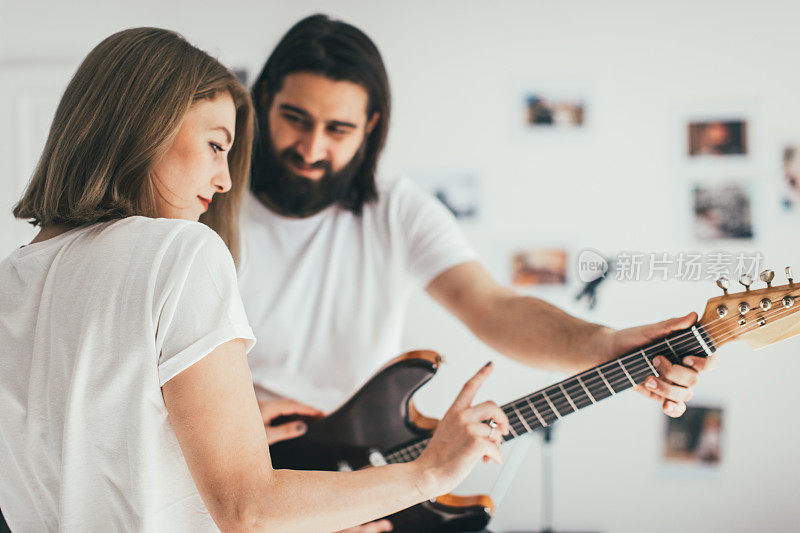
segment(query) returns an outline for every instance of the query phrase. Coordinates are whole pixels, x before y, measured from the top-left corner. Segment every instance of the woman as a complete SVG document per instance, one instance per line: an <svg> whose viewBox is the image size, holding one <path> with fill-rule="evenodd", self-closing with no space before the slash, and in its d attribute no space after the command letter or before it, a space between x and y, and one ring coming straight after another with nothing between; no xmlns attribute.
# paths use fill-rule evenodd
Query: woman
<svg viewBox="0 0 800 533"><path fill-rule="evenodd" d="M345 473L272 470L266 435L247 367L246 350L255 343L238 295L233 257L237 256L236 213L248 173L253 115L246 92L224 67L174 33L150 27L121 31L99 44L79 67L59 104L41 160L14 214L42 228L35 239L0 262L0 507L13 531L190 531L221 530L329 531L364 523L452 489L480 458L501 461L497 445L509 422L494 403L469 407L477 388L490 372L490 364L470 380L449 410L426 451L416 461ZM481 422L491 417L500 423L497 433Z"/></svg>

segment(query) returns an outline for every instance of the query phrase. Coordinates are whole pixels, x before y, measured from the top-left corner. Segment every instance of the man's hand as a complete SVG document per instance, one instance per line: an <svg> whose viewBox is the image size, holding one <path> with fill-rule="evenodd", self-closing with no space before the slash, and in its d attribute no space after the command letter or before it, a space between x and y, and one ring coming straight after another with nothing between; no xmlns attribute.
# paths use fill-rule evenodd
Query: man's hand
<svg viewBox="0 0 800 533"><path fill-rule="evenodd" d="M698 373L715 368L718 363L716 356L712 355L706 358L688 356L683 358L681 365L673 364L661 356L656 357L653 362L660 376L649 376L642 387L638 385L635 389L642 394L660 402L663 412L671 417L680 417L686 409L685 403L693 396L692 387L698 382ZM684 317L674 318L652 324L615 331L611 333L608 352L609 358L618 357L635 349L665 337L672 332L691 327L697 320L697 314L693 312Z"/></svg>
<svg viewBox="0 0 800 533"><path fill-rule="evenodd" d="M287 415L303 415L315 417L323 416L322 412L315 408L287 398L282 398L274 400L260 401L258 403L267 435L268 443L271 444L284 440L296 438L304 434L307 428L305 423L301 421L291 422L275 426L270 426L270 424L276 417Z"/></svg>
<svg viewBox="0 0 800 533"><path fill-rule="evenodd" d="M388 532L394 530L390 520L382 519L377 521L339 531L338 533L375 533Z"/></svg>

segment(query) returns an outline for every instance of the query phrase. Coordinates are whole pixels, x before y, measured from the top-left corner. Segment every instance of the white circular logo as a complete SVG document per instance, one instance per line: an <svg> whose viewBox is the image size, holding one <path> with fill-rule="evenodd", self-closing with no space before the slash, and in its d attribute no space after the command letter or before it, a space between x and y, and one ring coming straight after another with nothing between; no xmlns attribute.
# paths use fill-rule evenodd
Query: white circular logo
<svg viewBox="0 0 800 533"><path fill-rule="evenodd" d="M582 282L587 283L595 280L605 275L609 269L609 265L606 259L597 251L590 249L583 249L578 256L578 277Z"/></svg>

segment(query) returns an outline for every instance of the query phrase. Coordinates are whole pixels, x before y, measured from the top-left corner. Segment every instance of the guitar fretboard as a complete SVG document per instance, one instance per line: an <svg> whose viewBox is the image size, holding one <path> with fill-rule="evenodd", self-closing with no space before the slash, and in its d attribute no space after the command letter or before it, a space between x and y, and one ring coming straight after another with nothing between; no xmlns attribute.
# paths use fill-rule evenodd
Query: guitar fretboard
<svg viewBox="0 0 800 533"><path fill-rule="evenodd" d="M696 325L690 328L676 332L661 340L585 371L555 384L503 405L502 409L509 419L511 432L503 437L506 441L551 424L567 415L596 403L642 383L651 375L660 375L652 361L660 355L674 364L680 364L685 356L705 357L715 352L715 346L701 325ZM406 445L387 455L386 459L388 463L407 462L417 458L431 440L427 438Z"/></svg>

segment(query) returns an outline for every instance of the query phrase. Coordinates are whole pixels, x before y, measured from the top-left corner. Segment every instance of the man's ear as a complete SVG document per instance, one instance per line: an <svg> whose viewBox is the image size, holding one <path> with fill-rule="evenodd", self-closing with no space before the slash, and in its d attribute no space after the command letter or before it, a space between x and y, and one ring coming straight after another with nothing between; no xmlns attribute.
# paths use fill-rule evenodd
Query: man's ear
<svg viewBox="0 0 800 533"><path fill-rule="evenodd" d="M377 124L380 118L380 113L376 111L369 120L366 126L365 131L366 135L369 135Z"/></svg>

